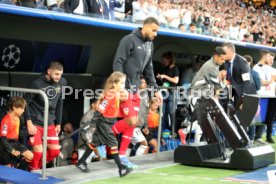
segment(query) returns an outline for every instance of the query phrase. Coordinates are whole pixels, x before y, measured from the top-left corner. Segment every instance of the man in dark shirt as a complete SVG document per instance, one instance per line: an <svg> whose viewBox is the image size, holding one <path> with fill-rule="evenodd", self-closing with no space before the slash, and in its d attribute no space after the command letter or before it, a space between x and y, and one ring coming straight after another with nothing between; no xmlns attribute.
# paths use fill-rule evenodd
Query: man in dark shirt
<svg viewBox="0 0 276 184"><path fill-rule="evenodd" d="M48 97L49 103L48 128L48 132L47 143L48 147L47 156L47 162L51 162L54 158L58 156L60 152L60 149L58 135L61 129L62 111L63 106L62 91L62 86L66 86L67 84L66 80L62 77L63 71L63 65L56 61L52 61L46 73L44 73L36 79L31 83L30 88L35 89L40 89L44 91ZM35 170L41 168L42 148L42 140L44 129L44 102L41 96L28 93L25 97L28 105L26 108L25 118L27 122L27 128L30 135L30 142L33 148L34 157L30 165L30 169Z"/></svg>
<svg viewBox="0 0 276 184"><path fill-rule="evenodd" d="M135 166L127 160L126 156L126 151L131 140L132 139L133 131L137 124L138 120L138 116L140 101L137 91L141 83L140 75L143 75L148 85L155 87L157 86L153 71L152 59L154 50L152 42L157 35L157 32L159 28L159 21L152 17L150 17L144 20L143 27L135 30L131 33L125 36L120 42L114 59L113 66L113 71L119 71L126 74L126 88L132 90L128 100L124 101L121 105L121 113L124 119L119 121L115 123L112 129L115 135L121 133L123 134L119 152L122 164L127 165L131 167ZM157 96L160 93L156 93Z"/></svg>

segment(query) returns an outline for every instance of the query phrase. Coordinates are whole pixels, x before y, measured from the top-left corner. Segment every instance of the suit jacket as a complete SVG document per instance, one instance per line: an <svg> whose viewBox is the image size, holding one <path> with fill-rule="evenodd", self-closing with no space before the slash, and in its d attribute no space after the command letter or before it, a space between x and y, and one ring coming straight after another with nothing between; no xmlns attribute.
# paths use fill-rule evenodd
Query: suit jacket
<svg viewBox="0 0 276 184"><path fill-rule="evenodd" d="M241 56L237 54L236 54L234 59L233 62L232 70L231 83L234 89L235 93L235 96L234 94L236 105L237 105L242 102L242 98L243 94L256 94L256 88L250 71L250 67L245 59Z"/></svg>

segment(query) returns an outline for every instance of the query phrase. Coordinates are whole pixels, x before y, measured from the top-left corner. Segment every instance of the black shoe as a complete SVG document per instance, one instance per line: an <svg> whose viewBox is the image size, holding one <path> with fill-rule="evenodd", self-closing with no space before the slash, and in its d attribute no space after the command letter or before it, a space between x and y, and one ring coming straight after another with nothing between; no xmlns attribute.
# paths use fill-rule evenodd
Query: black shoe
<svg viewBox="0 0 276 184"><path fill-rule="evenodd" d="M54 166L54 162L50 162L46 163L46 168L53 168Z"/></svg>
<svg viewBox="0 0 276 184"><path fill-rule="evenodd" d="M272 143L275 143L273 139L270 137L268 138L267 138L266 142L274 144Z"/></svg>
<svg viewBox="0 0 276 184"><path fill-rule="evenodd" d="M134 168L128 168L127 166L123 165L119 168L119 173L120 177L123 177L127 175L134 170L132 169Z"/></svg>
<svg viewBox="0 0 276 184"><path fill-rule="evenodd" d="M79 163L79 162L75 165L81 172L85 173L89 173L90 171L87 166L86 163Z"/></svg>

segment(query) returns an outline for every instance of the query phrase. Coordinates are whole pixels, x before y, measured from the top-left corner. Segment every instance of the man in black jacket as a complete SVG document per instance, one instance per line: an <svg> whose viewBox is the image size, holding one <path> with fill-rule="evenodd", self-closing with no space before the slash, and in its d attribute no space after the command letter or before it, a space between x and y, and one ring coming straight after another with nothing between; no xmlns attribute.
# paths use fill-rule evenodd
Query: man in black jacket
<svg viewBox="0 0 276 184"><path fill-rule="evenodd" d="M126 165L129 167L135 167L135 165L129 162L125 156L129 144L132 138L134 128L135 128L138 121L138 116L140 101L137 91L141 83L140 75L143 75L148 85L155 87L157 86L153 71L153 67L152 60L154 48L152 42L157 35L157 32L159 28L159 21L152 17L150 17L144 20L143 27L135 30L130 34L126 35L120 42L117 50L113 64L113 71L119 71L126 74L126 88L132 90L129 96L129 99L121 103L121 107L122 116L125 118L115 123L112 129L115 135L121 133L123 134L119 152L122 164Z"/></svg>
<svg viewBox="0 0 276 184"><path fill-rule="evenodd" d="M66 86L67 84L66 80L62 77L63 71L63 65L56 61L52 61L46 73L44 73L35 80L31 82L30 89L39 89L44 91L48 97L49 103L48 128L48 132L47 143L48 147L47 154L47 162L51 162L54 158L58 156L60 152L60 149L58 135L60 131L62 116L63 101L62 96L62 86ZM27 122L27 128L30 135L30 142L33 147L33 151L34 157L30 165L31 170L41 169L42 147L42 139L44 128L44 103L43 99L40 95L28 93L25 97L27 102L28 106L26 107L25 118Z"/></svg>

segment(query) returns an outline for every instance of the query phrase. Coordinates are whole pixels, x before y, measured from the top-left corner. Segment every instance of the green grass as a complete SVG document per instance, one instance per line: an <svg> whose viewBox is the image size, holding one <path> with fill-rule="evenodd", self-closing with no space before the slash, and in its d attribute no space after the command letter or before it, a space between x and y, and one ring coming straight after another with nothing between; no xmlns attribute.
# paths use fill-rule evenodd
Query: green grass
<svg viewBox="0 0 276 184"><path fill-rule="evenodd" d="M197 167L182 165L175 165L167 167L155 169L150 169L142 172L131 174L123 178L116 177L88 182L87 184L93 183L94 184L112 184L116 183L123 184L181 184L203 184L207 183L216 184L224 184L229 182L223 181L224 178L232 176L239 174L244 173L243 171L235 170L220 169L214 168ZM276 144L270 144L275 150L276 148ZM238 183L240 182L230 182L232 184ZM274 139L275 141L275 136Z"/></svg>
<svg viewBox="0 0 276 184"><path fill-rule="evenodd" d="M117 177L89 182L87 184L91 183L102 184L112 184L116 183L125 184L166 184L185 183L202 184L209 183L216 184L227 183L220 180L226 177L242 173L242 171L207 168L199 167L194 167L182 165L173 165L175 166L164 167L166 168L153 169L138 173L131 174L123 178ZM234 184L239 182L230 182Z"/></svg>

